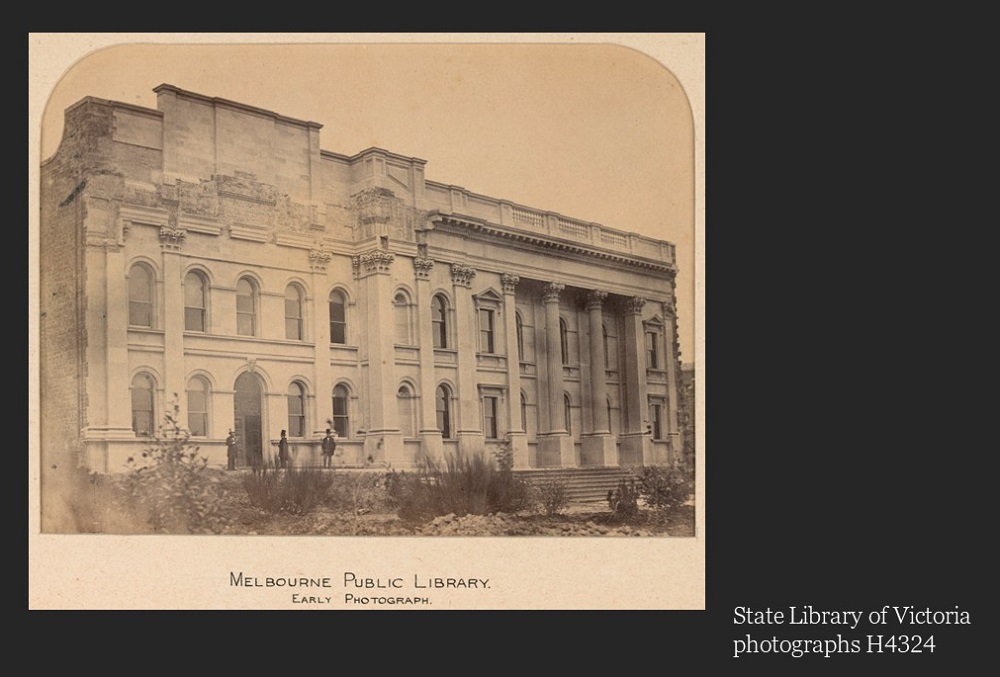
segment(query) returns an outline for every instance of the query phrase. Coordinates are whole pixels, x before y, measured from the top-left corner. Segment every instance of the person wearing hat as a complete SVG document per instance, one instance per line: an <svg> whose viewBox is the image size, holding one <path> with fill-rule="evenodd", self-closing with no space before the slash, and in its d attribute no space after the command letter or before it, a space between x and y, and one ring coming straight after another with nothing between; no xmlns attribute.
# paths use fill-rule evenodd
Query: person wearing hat
<svg viewBox="0 0 1000 677"><path fill-rule="evenodd" d="M233 430L230 430L226 440L228 465L227 466L227 470L235 470L238 451L237 446L237 438Z"/></svg>
<svg viewBox="0 0 1000 677"><path fill-rule="evenodd" d="M332 432L330 428L326 429L326 434L322 441L322 465L326 468L332 466L332 458L336 449L336 441L332 434Z"/></svg>
<svg viewBox="0 0 1000 677"><path fill-rule="evenodd" d="M289 453L288 442L285 430L281 430L279 443L278 444L278 452L279 468L286 468L289 457Z"/></svg>

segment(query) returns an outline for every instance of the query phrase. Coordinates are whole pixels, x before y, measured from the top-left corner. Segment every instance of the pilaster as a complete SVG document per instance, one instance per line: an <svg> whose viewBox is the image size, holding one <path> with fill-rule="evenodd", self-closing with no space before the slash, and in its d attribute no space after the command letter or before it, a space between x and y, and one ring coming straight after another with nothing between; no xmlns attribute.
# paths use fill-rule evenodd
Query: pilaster
<svg viewBox="0 0 1000 677"><path fill-rule="evenodd" d="M650 462L652 458L652 446L646 426L646 418L648 414L648 391L645 361L645 346L642 319L642 310L646 300L640 297L631 297L625 301L624 317L625 351L624 375L626 387L626 408L621 439L621 456L620 461L622 465L638 465Z"/></svg>
<svg viewBox="0 0 1000 677"><path fill-rule="evenodd" d="M455 336L457 340L458 356L458 389L459 405L457 435L460 451L470 456L483 453L485 448L485 438L481 426L479 396L476 381L477 364L476 357L476 319L473 313L474 307L471 295L471 282L476 274L475 268L459 263L453 263L450 269L455 299Z"/></svg>
<svg viewBox="0 0 1000 677"><path fill-rule="evenodd" d="M432 292L430 284L430 275L435 262L425 256L418 256L413 259L417 307L421 310L417 314L420 371L419 422L418 434L421 440L421 453L427 458L436 461L443 460L442 432L436 428L435 396L437 385L435 376L432 320L430 311L432 300Z"/></svg>
<svg viewBox="0 0 1000 677"><path fill-rule="evenodd" d="M582 438L581 443L583 460L588 463L610 466L617 465L617 450L615 442L610 433L610 423L608 419L607 400L606 367L603 334L603 304L608 295L606 291L595 290L588 293L586 306L589 320L590 394L591 416L593 427L591 434Z"/></svg>
<svg viewBox="0 0 1000 677"><path fill-rule="evenodd" d="M185 391L184 377L185 373L184 342L185 315L184 300L182 247L186 238L186 233L184 229L167 226L161 226L159 233L162 255L163 277L163 291L164 367L163 400L156 411L156 415L161 420L154 421L154 427L158 427L162 422L162 412L170 408L176 393L180 406L181 421L186 419L186 397L181 396Z"/></svg>
<svg viewBox="0 0 1000 677"><path fill-rule="evenodd" d="M312 271L312 283L314 302L312 314L314 321L313 335L315 339L314 383L315 389L312 405L313 436L322 439L328 426L327 420L332 417L332 373L330 367L330 325L327 268L332 258L332 253L318 246L309 251L310 267Z"/></svg>

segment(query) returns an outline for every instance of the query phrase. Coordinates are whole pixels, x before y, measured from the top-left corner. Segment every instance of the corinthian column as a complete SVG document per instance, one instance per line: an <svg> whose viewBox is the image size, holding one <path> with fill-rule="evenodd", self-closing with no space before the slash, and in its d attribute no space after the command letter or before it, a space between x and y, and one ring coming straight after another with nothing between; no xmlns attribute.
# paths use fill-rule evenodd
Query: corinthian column
<svg viewBox="0 0 1000 677"><path fill-rule="evenodd" d="M566 426L564 407L564 386L559 315L559 297L565 287L562 283L552 282L545 287L543 298L546 328L546 365L548 398L548 432L539 435L540 465L570 467L575 466L575 451Z"/></svg>
<svg viewBox="0 0 1000 677"><path fill-rule="evenodd" d="M590 435L582 439L582 447L583 463L590 465L617 465L617 451L614 440L611 436L607 405L606 365L604 350L603 329L603 303L607 296L607 292L595 290L588 294L586 307L589 317L590 340L589 345L590 353L591 409L593 429Z"/></svg>
<svg viewBox="0 0 1000 677"><path fill-rule="evenodd" d="M439 462L443 456L442 433L436 426L436 415L435 404L436 384L434 364L433 331L431 314L432 296L430 277L434 264L433 260L425 256L418 256L413 259L418 312L419 357L420 367L420 417L419 434L421 441L421 452L425 457Z"/></svg>
<svg viewBox="0 0 1000 677"><path fill-rule="evenodd" d="M529 466L528 448L524 424L521 419L520 396L520 362L517 348L516 303L515 290L519 280L519 276L503 273L501 279L504 297L504 307L507 357L508 405L508 424L507 428L510 441L514 467L521 468Z"/></svg>

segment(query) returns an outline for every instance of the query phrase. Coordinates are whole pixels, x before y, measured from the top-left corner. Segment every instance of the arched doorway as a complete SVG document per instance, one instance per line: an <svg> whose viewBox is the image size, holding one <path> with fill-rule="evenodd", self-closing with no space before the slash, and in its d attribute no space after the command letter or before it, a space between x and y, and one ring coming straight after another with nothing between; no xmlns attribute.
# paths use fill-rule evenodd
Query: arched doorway
<svg viewBox="0 0 1000 677"><path fill-rule="evenodd" d="M262 409L262 396L263 388L259 377L251 373L247 372L240 375L235 381L234 410L234 419L238 438L241 442L239 465L246 465L263 464Z"/></svg>

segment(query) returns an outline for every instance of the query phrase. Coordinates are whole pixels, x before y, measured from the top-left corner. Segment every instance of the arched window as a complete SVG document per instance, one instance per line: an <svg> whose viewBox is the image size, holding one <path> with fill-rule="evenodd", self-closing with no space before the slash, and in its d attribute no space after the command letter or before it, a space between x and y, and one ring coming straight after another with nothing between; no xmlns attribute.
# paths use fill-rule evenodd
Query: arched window
<svg viewBox="0 0 1000 677"><path fill-rule="evenodd" d="M152 327L153 311L153 276L149 268L142 264L134 264L130 270L128 280L129 308L129 325L139 327Z"/></svg>
<svg viewBox="0 0 1000 677"><path fill-rule="evenodd" d="M188 383L186 392L187 398L188 426L191 435L197 437L204 437L208 435L208 421L209 387L207 382L202 377L193 377Z"/></svg>
<svg viewBox="0 0 1000 677"><path fill-rule="evenodd" d="M206 292L207 286L206 281L202 274L192 270L185 276L184 287L185 311L185 331L193 331L204 332L206 325Z"/></svg>
<svg viewBox="0 0 1000 677"><path fill-rule="evenodd" d="M330 340L331 344L346 344L347 325L346 320L346 298L343 292L339 290L335 290L330 294L329 301L329 308Z"/></svg>
<svg viewBox="0 0 1000 677"><path fill-rule="evenodd" d="M404 384L399 387L397 395L398 418L401 431L404 438L415 438L414 409L413 393L408 385Z"/></svg>
<svg viewBox="0 0 1000 677"><path fill-rule="evenodd" d="M523 431L527 432L527 428L526 424L527 418L527 406L526 397L523 391L520 394L520 405L521 427Z"/></svg>
<svg viewBox="0 0 1000 677"><path fill-rule="evenodd" d="M433 344L435 348L448 348L448 335L447 318L448 306L446 298L439 294L432 299L432 315L433 337Z"/></svg>
<svg viewBox="0 0 1000 677"><path fill-rule="evenodd" d="M332 398L333 424L333 429L339 437L344 438L350 437L349 401L349 392L346 386L342 384L338 384L334 389Z"/></svg>
<svg viewBox="0 0 1000 677"><path fill-rule="evenodd" d="M441 432L444 439L451 439L451 393L447 386L442 384L437 388L436 395L436 411L437 427Z"/></svg>
<svg viewBox="0 0 1000 677"><path fill-rule="evenodd" d="M564 393L564 412L566 431L572 435L571 403L570 398L568 394Z"/></svg>
<svg viewBox="0 0 1000 677"><path fill-rule="evenodd" d="M395 329L395 343L401 345L412 345L412 341L410 337L410 302L408 296L401 291L396 293L393 302L393 309Z"/></svg>
<svg viewBox="0 0 1000 677"><path fill-rule="evenodd" d="M305 419L305 389L301 383L297 382L293 382L290 386L287 394L288 410L288 420L287 433L288 437L304 437L306 428Z"/></svg>
<svg viewBox="0 0 1000 677"><path fill-rule="evenodd" d="M565 320L561 317L559 321L560 337L561 359L563 365L569 365L569 353L568 330Z"/></svg>
<svg viewBox="0 0 1000 677"><path fill-rule="evenodd" d="M144 373L140 373L133 378L131 388L132 418L132 428L136 435L151 436L155 433L154 384L152 377Z"/></svg>
<svg viewBox="0 0 1000 677"><path fill-rule="evenodd" d="M239 278L236 288L237 324L237 334L244 336L255 336L257 323L257 289L255 283L248 278Z"/></svg>
<svg viewBox="0 0 1000 677"><path fill-rule="evenodd" d="M516 328L516 336L518 355L518 359L522 361L524 360L524 348L523 325L523 320L520 312L515 312Z"/></svg>
<svg viewBox="0 0 1000 677"><path fill-rule="evenodd" d="M287 339L296 340L303 340L303 309L302 296L299 288L293 284L286 287L285 298L285 331Z"/></svg>

